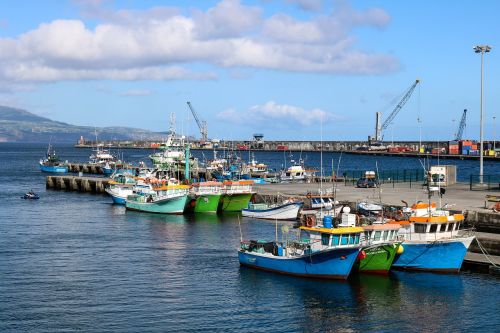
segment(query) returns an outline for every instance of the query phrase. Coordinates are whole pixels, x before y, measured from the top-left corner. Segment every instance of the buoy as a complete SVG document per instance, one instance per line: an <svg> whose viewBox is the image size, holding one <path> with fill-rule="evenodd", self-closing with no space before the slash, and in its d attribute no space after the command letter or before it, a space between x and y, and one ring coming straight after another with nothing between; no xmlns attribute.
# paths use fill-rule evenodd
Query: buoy
<svg viewBox="0 0 500 333"><path fill-rule="evenodd" d="M361 261L362 260L366 258L366 252L363 250L361 250L358 254L357 259Z"/></svg>
<svg viewBox="0 0 500 333"><path fill-rule="evenodd" d="M403 253L404 252L404 248L402 244L400 244L398 248L396 253L399 255Z"/></svg>

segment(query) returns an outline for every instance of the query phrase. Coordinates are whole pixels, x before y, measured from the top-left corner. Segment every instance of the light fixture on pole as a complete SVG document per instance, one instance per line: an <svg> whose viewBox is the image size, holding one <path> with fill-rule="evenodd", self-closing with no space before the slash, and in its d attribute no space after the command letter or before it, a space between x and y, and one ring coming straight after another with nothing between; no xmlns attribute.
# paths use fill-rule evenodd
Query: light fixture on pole
<svg viewBox="0 0 500 333"><path fill-rule="evenodd" d="M491 47L488 45L478 45L473 48L476 53L481 53L481 88L480 111L480 166L479 175L480 183L483 183L483 155L484 151L483 150L483 87L484 65L484 53L491 52Z"/></svg>

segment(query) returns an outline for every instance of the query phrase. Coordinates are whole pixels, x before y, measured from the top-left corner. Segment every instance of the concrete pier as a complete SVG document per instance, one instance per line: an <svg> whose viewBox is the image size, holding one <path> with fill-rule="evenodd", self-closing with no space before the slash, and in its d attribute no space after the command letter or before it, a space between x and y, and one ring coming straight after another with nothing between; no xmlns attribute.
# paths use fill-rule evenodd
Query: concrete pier
<svg viewBox="0 0 500 333"><path fill-rule="evenodd" d="M105 188L108 183L110 179L109 178L89 177L70 176L68 175L60 176L46 176L46 188L50 189L68 191L84 192L97 193L105 193Z"/></svg>

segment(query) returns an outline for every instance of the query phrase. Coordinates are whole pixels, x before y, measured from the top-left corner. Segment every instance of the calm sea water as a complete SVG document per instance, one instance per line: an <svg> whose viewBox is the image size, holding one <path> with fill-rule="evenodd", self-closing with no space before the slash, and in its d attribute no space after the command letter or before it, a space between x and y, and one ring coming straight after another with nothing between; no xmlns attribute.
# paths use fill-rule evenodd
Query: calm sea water
<svg viewBox="0 0 500 333"><path fill-rule="evenodd" d="M353 276L346 282L313 280L288 277L239 267L236 250L240 239L237 215L209 216L165 216L124 211L124 207L113 205L107 196L45 190L45 176L38 170L37 161L44 153L44 145L0 144L0 275L0 331L87 331L242 332L413 331L498 331L500 302L500 281L487 275L466 272L456 275L396 272L388 276ZM242 219L243 237L262 239L274 237L274 222ZM86 161L89 150L78 150L68 146L57 150L64 159ZM19 197L30 188L41 194L40 201L25 201ZM269 153L256 153L256 158L266 163L281 160L281 156ZM128 160L140 160L150 152L132 150L123 152ZM392 160L379 160L379 164L392 165ZM463 162L459 168L475 168ZM398 159L399 163L413 163L406 159Z"/></svg>

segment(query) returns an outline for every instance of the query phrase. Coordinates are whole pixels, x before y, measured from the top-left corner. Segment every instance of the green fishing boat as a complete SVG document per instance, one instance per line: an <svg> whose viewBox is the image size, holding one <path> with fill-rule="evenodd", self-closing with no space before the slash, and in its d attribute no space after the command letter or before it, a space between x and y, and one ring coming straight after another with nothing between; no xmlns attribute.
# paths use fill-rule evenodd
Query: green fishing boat
<svg viewBox="0 0 500 333"><path fill-rule="evenodd" d="M223 184L220 182L209 181L211 182L202 182L193 184L191 190L191 195L190 210L196 213L217 213L219 202L222 195L222 188Z"/></svg>
<svg viewBox="0 0 500 333"><path fill-rule="evenodd" d="M143 192L131 195L128 196L125 203L127 210L133 210L153 213L174 214L183 214L188 198L188 194L190 186L184 185L168 185L154 188L149 192Z"/></svg>
<svg viewBox="0 0 500 333"><path fill-rule="evenodd" d="M400 254L403 252L403 248L401 244L401 240L398 239L398 231L401 225L388 223L389 224L377 224L363 227L364 229L364 240L362 250L359 255L355 267L359 272L366 273L386 274L388 273L395 258L396 254Z"/></svg>
<svg viewBox="0 0 500 333"><path fill-rule="evenodd" d="M243 209L247 208L250 201L254 193L252 191L252 185L255 183L251 180L242 180L238 181L228 181L224 182L223 194L221 199L219 203L219 210L225 212L231 212L240 211Z"/></svg>

